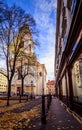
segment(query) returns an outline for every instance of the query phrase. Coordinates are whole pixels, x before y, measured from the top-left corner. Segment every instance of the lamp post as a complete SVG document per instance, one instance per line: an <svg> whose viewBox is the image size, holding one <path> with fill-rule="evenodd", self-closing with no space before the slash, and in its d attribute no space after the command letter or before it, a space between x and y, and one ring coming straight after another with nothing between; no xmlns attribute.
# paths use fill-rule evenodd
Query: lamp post
<svg viewBox="0 0 82 130"><path fill-rule="evenodd" d="M42 124L46 124L46 120L45 107L45 101L44 88L44 65L42 65L42 75L41 73L42 79L42 109L41 120Z"/></svg>
<svg viewBox="0 0 82 130"><path fill-rule="evenodd" d="M32 98L32 93L33 81L31 81L31 100Z"/></svg>

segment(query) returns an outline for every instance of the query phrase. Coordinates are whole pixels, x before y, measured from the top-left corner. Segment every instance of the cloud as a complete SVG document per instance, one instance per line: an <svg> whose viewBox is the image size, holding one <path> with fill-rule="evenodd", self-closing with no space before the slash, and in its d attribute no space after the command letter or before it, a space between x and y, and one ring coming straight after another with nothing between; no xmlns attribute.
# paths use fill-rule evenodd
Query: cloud
<svg viewBox="0 0 82 130"><path fill-rule="evenodd" d="M36 2L36 7L34 15L34 17L36 20L37 26L40 32L39 39L39 40L41 44L40 49L36 51L39 53L39 59L41 63L45 64L47 71L48 74L47 79L53 79L54 77L54 61L55 57L54 59L55 55L55 35L56 19L56 15L57 1L55 0L38 0L38 3L37 0L35 0Z"/></svg>
<svg viewBox="0 0 82 130"><path fill-rule="evenodd" d="M1 59L0 60L0 68L2 68L6 69L6 65L5 60Z"/></svg>
<svg viewBox="0 0 82 130"><path fill-rule="evenodd" d="M49 49L52 50L48 52L44 55L46 56L40 58L40 63L44 63L46 67L47 73L47 81L49 79L53 79L54 77L54 49L52 48Z"/></svg>
<svg viewBox="0 0 82 130"><path fill-rule="evenodd" d="M10 5L15 2L18 5L22 7L25 11L30 13L34 17L36 21L37 29L39 31L39 35L38 40L40 43L40 48L36 48L35 51L36 49L36 54L40 56L38 58L41 63L46 65L47 72L48 74L47 79L53 79L54 77L54 65L55 49L55 40L56 18L57 1L58 0L16 0L18 1L14 0L10 1L11 0L3 0L6 1L10 4L8 5Z"/></svg>
<svg viewBox="0 0 82 130"><path fill-rule="evenodd" d="M52 17L51 19L52 16L55 24L55 18L54 20L55 16L56 8L55 9L56 5L56 0L50 0L50 3L49 0L38 0L38 3L37 0L35 0L36 2L36 8L34 14L34 16L38 25L39 25L39 29L42 28L40 29L44 28L43 29L45 28L46 30L46 32L49 27L48 24L49 26L52 22L51 23L52 19Z"/></svg>

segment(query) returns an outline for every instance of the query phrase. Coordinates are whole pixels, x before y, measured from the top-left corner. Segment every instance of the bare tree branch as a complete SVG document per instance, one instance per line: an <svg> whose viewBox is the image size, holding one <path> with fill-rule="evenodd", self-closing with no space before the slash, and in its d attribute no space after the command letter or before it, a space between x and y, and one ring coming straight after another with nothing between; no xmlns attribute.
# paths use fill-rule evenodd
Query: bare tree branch
<svg viewBox="0 0 82 130"><path fill-rule="evenodd" d="M7 69L8 86L8 99L7 106L9 103L9 98L11 91L11 84L13 76L14 76L16 63L18 58L19 58L20 54L25 51L25 48L23 48L23 41L24 43L26 39L24 39L25 35L27 34L28 38L32 33L33 32L29 31L33 29L35 25L35 21L31 15L30 14L26 14L21 8L16 6L16 5L11 6L13 7L8 7L8 5L6 5L2 2L0 0L0 11L1 9L0 16L0 44L2 45L3 55L5 56Z"/></svg>

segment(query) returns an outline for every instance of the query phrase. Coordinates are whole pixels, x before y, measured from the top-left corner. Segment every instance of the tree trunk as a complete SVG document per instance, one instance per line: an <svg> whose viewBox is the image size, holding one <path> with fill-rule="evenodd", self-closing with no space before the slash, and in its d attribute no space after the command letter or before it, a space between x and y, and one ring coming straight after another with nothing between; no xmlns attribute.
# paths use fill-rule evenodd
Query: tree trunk
<svg viewBox="0 0 82 130"><path fill-rule="evenodd" d="M11 80L8 80L8 87L7 100L7 106L9 106L9 98L11 95Z"/></svg>
<svg viewBox="0 0 82 130"><path fill-rule="evenodd" d="M24 90L24 78L22 78L22 87L21 96L23 96Z"/></svg>

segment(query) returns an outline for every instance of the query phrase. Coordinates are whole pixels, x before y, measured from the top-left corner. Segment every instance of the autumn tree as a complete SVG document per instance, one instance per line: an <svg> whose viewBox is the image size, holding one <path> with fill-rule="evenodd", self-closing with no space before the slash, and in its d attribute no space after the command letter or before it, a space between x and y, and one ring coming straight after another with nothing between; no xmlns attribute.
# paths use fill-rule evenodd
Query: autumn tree
<svg viewBox="0 0 82 130"><path fill-rule="evenodd" d="M21 27L24 25L28 25L29 28L30 26L30 31L32 30L33 32L33 27L35 26L35 22L31 15L28 14L24 12L24 10L19 7L18 7L15 5L11 6L13 7L8 7L8 5L3 4L5 3L0 2L0 8L1 6L0 11L1 9L0 16L0 42L1 54L0 56L4 57L6 62L7 75L8 83L8 94L7 105L9 105L9 98L11 95L11 85L12 79L14 75L15 71L16 62L19 56L23 50L22 49L23 43L26 42L22 40L24 40L23 37L26 34L24 33L29 33L29 30L25 28L22 31Z"/></svg>
<svg viewBox="0 0 82 130"><path fill-rule="evenodd" d="M24 90L24 81L25 77L29 75L29 74L33 76L34 76L34 73L31 68L33 68L37 59L35 53L33 51L34 45L37 45L33 42L32 35L32 34L28 25L27 24L23 25L19 30L21 30L18 32L24 32L24 34L22 36L22 40L23 42L21 44L21 50L18 57L17 64L20 64L18 68L18 75L21 75L17 77L21 77L18 79L21 79L21 87L20 96L23 96ZM16 68L17 70L17 65Z"/></svg>
<svg viewBox="0 0 82 130"><path fill-rule="evenodd" d="M21 94L23 97L24 89L24 81L25 77L29 75L29 74L33 76L34 76L34 72L31 70L31 66L33 68L37 59L35 53L34 54L32 49L34 48L35 43L34 43L32 38L32 34L28 26L27 25L23 25L20 29L20 31L23 31L28 30L28 32L25 32L25 35L23 35L24 47L21 48L23 49L22 54L21 52L19 56L20 64L20 68L21 72L20 70L21 82ZM27 45L26 43L27 41Z"/></svg>
<svg viewBox="0 0 82 130"><path fill-rule="evenodd" d="M20 70L21 82L21 96L23 96L24 92L24 80L26 76L30 75L34 77L34 71L32 69L35 65L36 60L36 56L33 54L28 55L30 56L26 56L26 58L22 57L20 60L20 68L21 72ZM25 62L25 60L26 60L26 61Z"/></svg>

